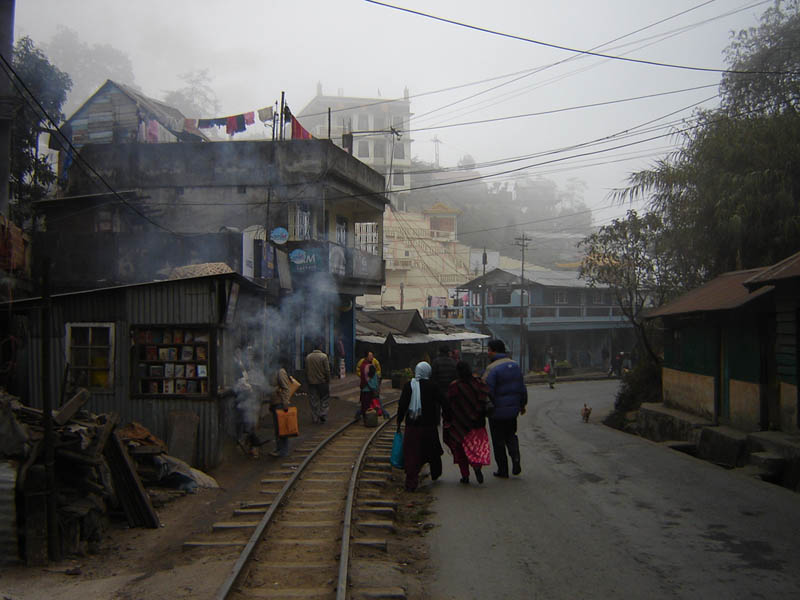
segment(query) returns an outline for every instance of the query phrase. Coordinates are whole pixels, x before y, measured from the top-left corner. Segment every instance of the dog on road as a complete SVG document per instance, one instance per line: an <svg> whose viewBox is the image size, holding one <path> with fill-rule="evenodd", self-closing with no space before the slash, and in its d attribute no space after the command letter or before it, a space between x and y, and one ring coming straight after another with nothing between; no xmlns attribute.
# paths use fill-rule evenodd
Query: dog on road
<svg viewBox="0 0 800 600"><path fill-rule="evenodd" d="M592 410L592 408L588 406L584 403L583 407L581 411L581 415L583 422L584 422L588 423Z"/></svg>

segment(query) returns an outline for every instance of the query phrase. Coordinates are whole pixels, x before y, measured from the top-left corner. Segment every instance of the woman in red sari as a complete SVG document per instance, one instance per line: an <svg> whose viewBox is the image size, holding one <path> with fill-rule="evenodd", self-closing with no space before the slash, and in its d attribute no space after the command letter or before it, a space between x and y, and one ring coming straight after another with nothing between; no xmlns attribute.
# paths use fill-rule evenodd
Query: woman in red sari
<svg viewBox="0 0 800 600"><path fill-rule="evenodd" d="M453 454L454 463L458 465L462 476L460 482L469 485L469 467L472 466L477 481L482 484L484 480L481 467L490 464L490 452L488 435L485 427L487 415L491 407L488 386L479 378L474 376L470 367L466 362L460 361L457 365L458 378L450 383L448 391L448 402L443 404L443 439Z"/></svg>

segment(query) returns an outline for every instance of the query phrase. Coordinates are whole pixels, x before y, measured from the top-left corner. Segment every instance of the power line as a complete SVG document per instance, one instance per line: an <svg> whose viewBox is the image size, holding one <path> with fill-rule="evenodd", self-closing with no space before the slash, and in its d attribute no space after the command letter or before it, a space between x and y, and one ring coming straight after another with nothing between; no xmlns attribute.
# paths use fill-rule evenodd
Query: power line
<svg viewBox="0 0 800 600"><path fill-rule="evenodd" d="M497 31L414 10L389 4L375 0L364 0L365 2L391 9L419 16L448 24L489 34L559 50L595 57L651 66L701 72L754 75L797 75L795 71L763 71L757 70L753 71L692 66L637 59L621 56L612 55L586 50L578 49Z"/></svg>

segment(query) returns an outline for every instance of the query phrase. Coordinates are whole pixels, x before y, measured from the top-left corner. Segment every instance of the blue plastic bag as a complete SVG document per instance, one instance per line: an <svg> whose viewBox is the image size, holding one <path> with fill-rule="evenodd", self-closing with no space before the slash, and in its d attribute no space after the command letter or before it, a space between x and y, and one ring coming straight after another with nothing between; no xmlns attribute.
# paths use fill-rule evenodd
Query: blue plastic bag
<svg viewBox="0 0 800 600"><path fill-rule="evenodd" d="M392 447L390 462L393 467L401 469L404 467L403 446L403 435L399 430L395 434Z"/></svg>

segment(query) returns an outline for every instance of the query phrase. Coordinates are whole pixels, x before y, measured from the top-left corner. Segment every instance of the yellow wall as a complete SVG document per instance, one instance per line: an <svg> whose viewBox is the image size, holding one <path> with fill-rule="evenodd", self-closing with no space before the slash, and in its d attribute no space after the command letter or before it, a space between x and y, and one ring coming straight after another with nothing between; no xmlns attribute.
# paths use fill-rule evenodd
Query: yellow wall
<svg viewBox="0 0 800 600"><path fill-rule="evenodd" d="M797 386L785 382L781 382L779 399L780 409L780 430L789 433L798 433L797 418Z"/></svg>
<svg viewBox="0 0 800 600"><path fill-rule="evenodd" d="M760 431L760 384L731 379L729 383L730 415L729 424L736 429L746 432Z"/></svg>
<svg viewBox="0 0 800 600"><path fill-rule="evenodd" d="M714 419L714 377L680 371L664 367L662 373L662 400L665 406L692 413L705 418Z"/></svg>

